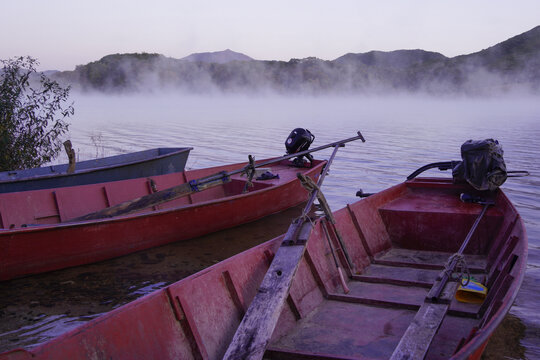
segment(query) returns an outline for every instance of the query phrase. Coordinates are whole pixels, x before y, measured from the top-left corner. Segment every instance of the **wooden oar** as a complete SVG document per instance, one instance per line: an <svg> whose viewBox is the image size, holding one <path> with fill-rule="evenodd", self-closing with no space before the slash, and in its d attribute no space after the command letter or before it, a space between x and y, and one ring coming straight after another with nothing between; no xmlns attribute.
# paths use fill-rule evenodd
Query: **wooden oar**
<svg viewBox="0 0 540 360"><path fill-rule="evenodd" d="M325 236L328 242L334 262L335 265L337 269L340 281L341 282L344 293L346 294L350 292L350 290L348 287L344 278L342 270L337 260L328 230L327 226L327 222L321 220L321 224L325 234Z"/></svg>
<svg viewBox="0 0 540 360"><path fill-rule="evenodd" d="M336 144L333 152L321 174L316 187L311 191L311 195L300 217L292 222L285 236L282 244L276 253L272 262L262 282L256 295L245 314L225 354L224 359L232 360L243 359L262 359L267 346L282 310L295 274L302 258L314 224L308 219L308 214L331 164L341 144ZM358 132L358 137L364 142L364 138Z"/></svg>
<svg viewBox="0 0 540 360"><path fill-rule="evenodd" d="M229 172L222 172L206 177L195 180L163 190L132 200L95 212L69 220L72 221L80 221L100 219L129 214L146 208L154 206L216 186L230 182L230 176L237 174L244 173L248 174L248 180L255 168L261 167L299 156L336 146L360 139L365 143L365 140L359 131L357 136L335 142L309 150L287 155L281 157L257 164L251 161L244 168Z"/></svg>

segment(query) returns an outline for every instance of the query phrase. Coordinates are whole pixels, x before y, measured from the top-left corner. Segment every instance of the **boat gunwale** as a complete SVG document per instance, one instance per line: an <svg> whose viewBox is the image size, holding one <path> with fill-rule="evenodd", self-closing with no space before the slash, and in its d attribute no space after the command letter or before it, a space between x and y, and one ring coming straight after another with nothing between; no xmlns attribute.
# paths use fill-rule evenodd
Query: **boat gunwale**
<svg viewBox="0 0 540 360"><path fill-rule="evenodd" d="M452 355L451 359L459 360L468 358L476 351L487 343L494 332L509 312L510 308L512 307L517 296L525 275L527 265L528 247L528 238L524 222L521 216L513 204L501 188L500 194L509 206L511 211L518 215L518 220L515 225L522 230L522 235L519 242L523 242L523 250L520 255L524 257L520 262L521 263L516 277L513 279L512 284L501 299L502 302L500 307L474 336L471 340L466 343L459 351Z"/></svg>

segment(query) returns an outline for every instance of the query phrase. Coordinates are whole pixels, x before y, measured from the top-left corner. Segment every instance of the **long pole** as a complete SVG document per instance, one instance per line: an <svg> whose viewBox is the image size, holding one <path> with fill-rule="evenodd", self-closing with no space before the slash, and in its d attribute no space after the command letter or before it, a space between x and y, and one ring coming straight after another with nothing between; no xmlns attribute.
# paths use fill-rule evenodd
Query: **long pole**
<svg viewBox="0 0 540 360"><path fill-rule="evenodd" d="M431 296L431 301L436 302L449 279L449 273L451 274L454 270L458 260L455 256L451 262L447 269L445 269L444 273L437 287ZM486 202L481 212L476 219L473 225L469 231L466 237L461 246L456 254L459 256L463 255L464 251L477 228L481 220L485 214L488 208L493 203L488 203Z"/></svg>
<svg viewBox="0 0 540 360"><path fill-rule="evenodd" d="M309 150L287 155L261 163L257 164L252 161L244 168L228 172L223 172L219 173L166 189L132 200L92 213L70 220L71 221L82 221L113 217L114 216L124 215L138 211L142 209L157 205L207 189L216 186L226 183L230 181L230 176L242 173L246 173L260 167L275 163L295 157L322 150L331 147L339 147L346 143L360 139L365 143L365 139L359 131L356 136L328 144ZM319 180L320 181L325 175L324 173ZM329 168L327 163L325 169ZM332 158L335 154L335 150Z"/></svg>
<svg viewBox="0 0 540 360"><path fill-rule="evenodd" d="M345 146L343 145L336 145L330 157L322 171L320 176L316 185L311 192L310 196L304 208L300 217L298 218L291 224L287 233L291 235L285 239L286 242L288 238L292 239L291 244L295 242L297 238L299 233L303 227L306 218L310 211L317 196L321 186L330 167L340 146Z"/></svg>
<svg viewBox="0 0 540 360"><path fill-rule="evenodd" d="M270 160L266 162L262 163L256 165L256 167L261 167L275 162L284 160L296 157L305 155L309 153L315 152L332 147L341 146L346 143L351 142L356 140L360 140L365 143L365 139L362 135L360 131L357 131L357 136L342 140L331 143L311 149L287 155L284 156L278 159Z"/></svg>

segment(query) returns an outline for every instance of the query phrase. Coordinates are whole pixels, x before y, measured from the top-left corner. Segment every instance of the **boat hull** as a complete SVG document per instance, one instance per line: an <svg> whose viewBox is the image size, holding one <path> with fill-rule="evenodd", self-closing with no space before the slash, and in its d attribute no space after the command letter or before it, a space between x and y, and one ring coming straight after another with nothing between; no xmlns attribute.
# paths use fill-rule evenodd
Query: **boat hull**
<svg viewBox="0 0 540 360"><path fill-rule="evenodd" d="M158 148L126 154L78 162L74 173L67 174L68 164L55 165L31 169L4 172L0 173L0 193L24 191L99 183L159 175L183 171L191 148Z"/></svg>
<svg viewBox="0 0 540 360"><path fill-rule="evenodd" d="M279 179L254 181L254 186L248 193L241 193L246 180L238 175L233 177L231 182L133 214L98 220L69 222L69 220L101 208L106 204L112 205L152 192L147 178L77 187L0 195L0 216L7 230L0 230L0 280L6 280L25 275L40 273L104 260L176 241L188 239L249 222L294 206L306 200L308 194L295 176L298 171L316 178L325 162L319 160L312 168L299 169L288 166L287 162L272 167L273 172L280 175ZM226 166L165 175L152 178L153 186L161 189L219 172L241 168L242 163ZM55 224L33 225L21 224L21 221L31 221L36 219L35 214L50 214L42 220L61 222Z"/></svg>
<svg viewBox="0 0 540 360"><path fill-rule="evenodd" d="M306 249L295 275L276 327L266 347L264 359L388 359L425 301L426 296L448 258L460 245L460 237L449 244L442 241L452 234L459 237L466 232L479 213L479 205L460 203L459 193L470 189L448 181L416 179L371 196L334 213L337 228L344 242L342 248L332 230L328 239L321 221L317 221L309 237ZM269 290L258 288L283 240L281 236L237 255L189 277L117 309L30 351L16 350L3 354L0 359L53 358L58 359L89 358L141 359L145 358L222 359L244 315L250 311L250 304L258 293ZM488 298L481 304L464 304L451 300L448 312L427 351L425 359L479 359L487 341L510 308L522 281L526 264L527 240L521 218L502 191L496 193L496 205L488 211L465 254L471 271L478 277L483 277L489 288ZM332 254L332 250L347 274L349 293L344 293ZM427 233L417 231L418 241L414 243L407 232L412 221ZM425 244L428 238L446 248L435 251ZM352 267L347 266L345 250L352 260Z"/></svg>

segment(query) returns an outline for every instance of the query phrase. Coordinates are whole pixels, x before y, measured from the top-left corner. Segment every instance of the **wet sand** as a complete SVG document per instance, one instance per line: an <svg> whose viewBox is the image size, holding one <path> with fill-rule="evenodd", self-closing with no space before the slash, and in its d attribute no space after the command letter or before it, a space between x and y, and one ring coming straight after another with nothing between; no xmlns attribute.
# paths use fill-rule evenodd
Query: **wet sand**
<svg viewBox="0 0 540 360"><path fill-rule="evenodd" d="M490 340L482 356L482 360L518 359L526 359L525 351L525 347L520 344L520 340L524 338L526 328L519 318L513 315L508 314L496 330Z"/></svg>

